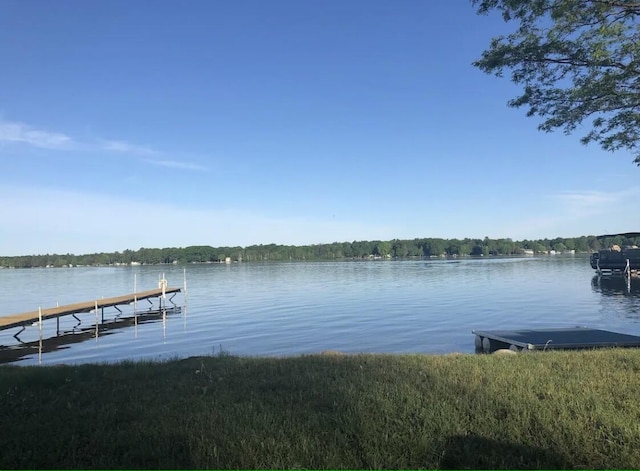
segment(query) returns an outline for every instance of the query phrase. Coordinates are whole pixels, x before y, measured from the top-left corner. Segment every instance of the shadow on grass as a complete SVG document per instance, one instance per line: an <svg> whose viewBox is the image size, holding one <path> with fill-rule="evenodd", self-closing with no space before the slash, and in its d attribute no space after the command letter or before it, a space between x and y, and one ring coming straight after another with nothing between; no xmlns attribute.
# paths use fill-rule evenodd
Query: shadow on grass
<svg viewBox="0 0 640 471"><path fill-rule="evenodd" d="M449 437L446 441L443 456L438 467L442 469L521 469L525 468L550 469L561 469L567 467L567 458L559 453L541 448L490 439L471 434L463 436L459 435Z"/></svg>
<svg viewBox="0 0 640 471"><path fill-rule="evenodd" d="M138 363L35 368L0 367L0 468L63 468L336 469L513 468L600 468L608 463L636 469L640 439L633 429L622 428L634 410L623 416L594 415L608 404L600 398L621 400L635 396L638 382L624 370L620 370L629 383L616 383L621 395L581 395L576 387L563 390L566 380L574 376L576 368L549 357L479 358L376 355L312 356L289 358L242 358L222 355L210 358L194 358L164 363ZM600 434L609 441L595 440L590 420L601 417ZM588 377L605 365L590 361L583 366ZM544 359L551 374L538 375ZM563 367L568 378L559 376ZM634 357L627 362L635 368Z"/></svg>
<svg viewBox="0 0 640 471"><path fill-rule="evenodd" d="M518 419L518 409L487 388L474 386L464 380L448 376L444 369L434 370L419 357L373 356L363 355L343 359L336 366L347 367L348 371L345 375L354 387L346 389L330 388L329 393L345 413L338 420L346 431L344 443L348 448L351 461L326 463L329 467L373 469L432 468L445 469L566 469L572 467L571 460L558 450L518 442L517 437L510 441L504 438L516 427L525 428L537 436L548 436L549 432L541 421L534 418L525 422Z"/></svg>

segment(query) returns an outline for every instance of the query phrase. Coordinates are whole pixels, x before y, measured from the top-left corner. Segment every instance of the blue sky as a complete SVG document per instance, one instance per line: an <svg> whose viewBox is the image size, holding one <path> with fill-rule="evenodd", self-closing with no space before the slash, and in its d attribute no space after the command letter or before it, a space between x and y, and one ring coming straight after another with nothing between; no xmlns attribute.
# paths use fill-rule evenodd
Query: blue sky
<svg viewBox="0 0 640 471"><path fill-rule="evenodd" d="M537 132L537 120L505 105L519 91L507 80L486 75L470 65L489 44L490 38L509 30L499 16L477 16L467 0L386 0L82 1L31 2L4 0L0 7L0 255L106 251L189 245L309 244L340 241L427 237L510 237L517 240L638 230L639 171L628 152L606 153L596 146L582 147L577 136Z"/></svg>

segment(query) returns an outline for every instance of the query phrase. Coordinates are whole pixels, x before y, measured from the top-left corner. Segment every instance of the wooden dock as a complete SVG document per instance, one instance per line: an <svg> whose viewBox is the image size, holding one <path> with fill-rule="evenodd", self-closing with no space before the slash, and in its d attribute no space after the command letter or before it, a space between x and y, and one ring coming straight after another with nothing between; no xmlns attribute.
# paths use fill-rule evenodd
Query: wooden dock
<svg viewBox="0 0 640 471"><path fill-rule="evenodd" d="M153 298L161 297L165 294L174 294L180 292L182 288L172 288L166 287L120 296L107 298L55 307L5 316L0 317L0 331L16 327L22 327L30 325L41 320L51 319L73 314L89 312L96 309L130 304L137 301Z"/></svg>
<svg viewBox="0 0 640 471"><path fill-rule="evenodd" d="M128 316L119 316L95 325L90 325L82 328L79 324L68 330L59 332L54 336L26 342L17 338L19 343L12 345L0 345L0 364L9 363L19 361L33 355L41 355L62 349L74 344L83 342L91 338L103 337L114 334L117 330L163 320L167 316L181 312L183 308L177 306L161 309L142 310Z"/></svg>
<svg viewBox="0 0 640 471"><path fill-rule="evenodd" d="M572 328L564 328L525 330L472 331L475 336L476 350L489 353L501 349L508 349L516 351L539 351L563 349L586 349L624 347L640 347L640 337L631 335L584 327L576 327Z"/></svg>

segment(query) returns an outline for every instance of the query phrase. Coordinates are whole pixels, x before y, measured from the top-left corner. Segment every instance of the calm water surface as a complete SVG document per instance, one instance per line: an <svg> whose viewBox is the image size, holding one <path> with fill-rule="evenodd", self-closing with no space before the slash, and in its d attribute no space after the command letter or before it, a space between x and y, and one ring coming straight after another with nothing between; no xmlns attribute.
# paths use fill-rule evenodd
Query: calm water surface
<svg viewBox="0 0 640 471"><path fill-rule="evenodd" d="M640 335L640 280L633 280L630 286L622 279L598 279L589 265L587 255L453 260L398 260L187 265L187 297L179 294L173 299L181 309L140 318L137 327L125 319L133 315L133 306L125 306L121 315L113 308L105 310L106 329L95 334L95 313L79 314L80 324L70 316L61 319L60 330L77 332L63 337L55 351L45 339L43 352L22 349L17 364L46 364L115 361L126 359L160 359L212 354L221 350L236 355L291 355L333 350L348 352L415 352L438 353L475 351L472 329L509 329L586 326ZM156 288L163 271L171 286L183 286L183 266L91 267L92 268L0 270L0 316L9 314L134 292L134 274L138 291ZM0 345L14 356L18 328L0 332ZM39 344L38 325L29 327L19 335L21 342ZM44 322L43 338L56 336L56 320ZM138 304L139 314L152 307L145 301Z"/></svg>

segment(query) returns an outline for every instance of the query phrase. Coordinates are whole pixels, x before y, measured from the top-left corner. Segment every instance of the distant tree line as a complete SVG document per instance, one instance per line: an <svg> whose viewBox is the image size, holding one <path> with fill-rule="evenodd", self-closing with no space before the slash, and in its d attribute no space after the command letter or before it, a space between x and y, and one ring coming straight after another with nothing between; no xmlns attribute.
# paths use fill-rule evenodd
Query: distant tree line
<svg viewBox="0 0 640 471"><path fill-rule="evenodd" d="M573 238L566 238L514 241L509 238L503 239L453 239L427 238L407 240L337 242L326 244L299 246L268 244L243 247L190 246L182 248L143 248L111 253L97 253L80 255L68 254L55 254L0 257L0 266L17 268L79 266L97 266L143 264L147 265L164 264L213 263L227 260L252 262L261 261L318 260L361 259L376 257L388 258L463 256L493 256L532 253L563 252L567 251L590 252L616 244L620 246L640 244L640 238L628 238L620 236L603 241L592 235Z"/></svg>

